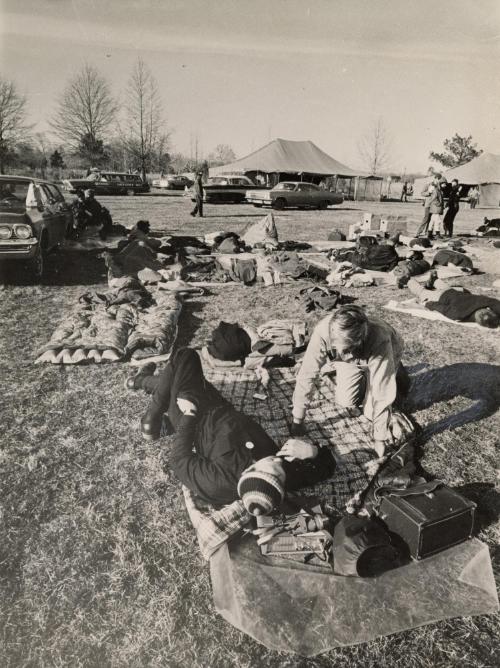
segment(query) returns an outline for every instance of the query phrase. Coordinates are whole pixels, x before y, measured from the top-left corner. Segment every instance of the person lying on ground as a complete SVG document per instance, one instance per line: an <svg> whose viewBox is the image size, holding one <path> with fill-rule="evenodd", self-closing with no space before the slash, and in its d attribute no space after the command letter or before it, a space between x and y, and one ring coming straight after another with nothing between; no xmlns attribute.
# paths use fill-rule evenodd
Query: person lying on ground
<svg viewBox="0 0 500 668"><path fill-rule="evenodd" d="M465 252L461 252L449 249L442 249L437 251L433 258L432 263L433 266L441 266L454 265L466 272L474 272L474 267L471 258L466 255Z"/></svg>
<svg viewBox="0 0 500 668"><path fill-rule="evenodd" d="M409 387L409 378L401 362L403 350L403 341L397 332L385 321L367 314L360 306L345 305L320 321L313 331L298 374L293 399L293 415L292 435L299 436L306 432L304 419L313 394L315 381L325 367L336 373L335 400L338 406L349 408L362 408L364 415L373 423L373 445L379 457L383 457L387 446L393 441L391 430L394 421L400 417L392 414L393 404L407 394Z"/></svg>
<svg viewBox="0 0 500 668"><path fill-rule="evenodd" d="M405 260L400 261L392 272L397 286L401 288L405 287L412 276L420 275L431 269L430 264L425 260L421 251L413 251L407 256Z"/></svg>
<svg viewBox="0 0 500 668"><path fill-rule="evenodd" d="M295 490L331 477L335 468L335 461L329 448L320 448L308 442L290 438L280 450L274 441L258 423L235 409L204 376L198 352L184 347L176 352L159 376L154 376L154 365L147 365L125 382L128 389L142 389L152 395L151 403L141 422L142 435L147 440L157 440L160 436L175 433L173 444L168 454L169 466L182 483L209 503L221 505L235 501L240 493L247 508L252 499L270 496L276 503L262 503L261 507L270 512L283 498L284 490Z"/></svg>
<svg viewBox="0 0 500 668"><path fill-rule="evenodd" d="M452 287L442 280L437 278L437 271L432 271L429 280L423 285L414 279L409 279L408 288L428 310L436 311L448 318L456 321L475 322L483 327L498 328L500 321L500 300L490 297L471 293L464 288L458 286Z"/></svg>
<svg viewBox="0 0 500 668"><path fill-rule="evenodd" d="M129 242L136 241L142 242L156 252L162 245L162 240L154 238L150 236L150 223L146 220L139 220L129 233L128 238Z"/></svg>

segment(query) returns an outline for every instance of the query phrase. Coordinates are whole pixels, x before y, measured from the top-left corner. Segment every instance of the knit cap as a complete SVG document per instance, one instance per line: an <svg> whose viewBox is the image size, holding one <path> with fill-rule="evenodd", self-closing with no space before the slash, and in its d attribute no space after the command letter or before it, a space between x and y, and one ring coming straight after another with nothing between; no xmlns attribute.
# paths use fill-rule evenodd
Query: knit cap
<svg viewBox="0 0 500 668"><path fill-rule="evenodd" d="M263 515L271 513L282 502L285 493L284 488L279 479L271 474L258 471L252 471L242 475L238 483L238 493L243 502L245 507L250 514L257 515Z"/></svg>

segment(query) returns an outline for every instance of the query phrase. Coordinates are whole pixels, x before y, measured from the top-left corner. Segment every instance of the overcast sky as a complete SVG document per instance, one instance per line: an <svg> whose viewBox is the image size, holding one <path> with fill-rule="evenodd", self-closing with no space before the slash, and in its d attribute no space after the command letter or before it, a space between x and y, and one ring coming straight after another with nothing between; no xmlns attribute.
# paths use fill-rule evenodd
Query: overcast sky
<svg viewBox="0 0 500 668"><path fill-rule="evenodd" d="M15 80L28 97L31 116L38 130L48 130L47 121L67 80L79 70L85 61L96 66L111 84L117 96L123 89L138 55L150 66L160 86L168 129L172 131L172 150L188 152L197 135L200 151L206 155L219 143L231 144L239 158L276 137L299 140L309 139L344 164L360 168L359 141L378 117L382 118L392 138L392 169L412 171L427 169L429 151L441 149L442 141L456 132L473 136L481 148L500 154L500 0L398 0L7 0L1 0L1 75Z"/></svg>

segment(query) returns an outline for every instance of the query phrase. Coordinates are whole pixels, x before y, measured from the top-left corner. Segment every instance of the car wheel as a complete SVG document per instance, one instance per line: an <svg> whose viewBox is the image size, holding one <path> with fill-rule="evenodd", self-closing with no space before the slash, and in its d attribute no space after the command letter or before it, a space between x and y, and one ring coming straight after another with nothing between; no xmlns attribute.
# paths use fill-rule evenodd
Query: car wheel
<svg viewBox="0 0 500 668"><path fill-rule="evenodd" d="M129 196L134 196L135 194L135 193L134 189L127 189L126 193L128 197Z"/></svg>
<svg viewBox="0 0 500 668"><path fill-rule="evenodd" d="M318 208L318 209L323 210L327 209L329 203L327 202L329 201L323 201L319 203Z"/></svg>
<svg viewBox="0 0 500 668"><path fill-rule="evenodd" d="M40 244L39 243L36 255L28 262L28 266L29 278L34 282L39 282L43 278L45 267L45 253Z"/></svg>
<svg viewBox="0 0 500 668"><path fill-rule="evenodd" d="M280 197L281 198L276 199L274 203L273 204L273 208L280 210L284 209L286 205L286 201L285 199Z"/></svg>
<svg viewBox="0 0 500 668"><path fill-rule="evenodd" d="M257 208L262 208L263 206L264 205L260 203L256 203L252 205Z"/></svg>

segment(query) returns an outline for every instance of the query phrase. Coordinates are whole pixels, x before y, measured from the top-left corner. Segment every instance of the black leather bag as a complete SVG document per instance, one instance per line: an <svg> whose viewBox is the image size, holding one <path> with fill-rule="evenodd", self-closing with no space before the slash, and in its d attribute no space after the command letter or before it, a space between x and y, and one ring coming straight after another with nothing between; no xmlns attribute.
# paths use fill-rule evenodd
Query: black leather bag
<svg viewBox="0 0 500 668"><path fill-rule="evenodd" d="M401 538L408 548L411 557L416 560L425 558L469 539L473 533L476 505L438 480L397 491L391 491L383 495L378 511L379 518L384 522L388 530Z"/></svg>

